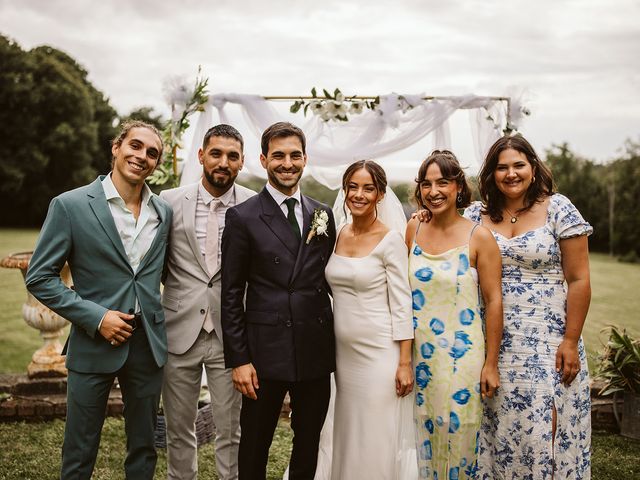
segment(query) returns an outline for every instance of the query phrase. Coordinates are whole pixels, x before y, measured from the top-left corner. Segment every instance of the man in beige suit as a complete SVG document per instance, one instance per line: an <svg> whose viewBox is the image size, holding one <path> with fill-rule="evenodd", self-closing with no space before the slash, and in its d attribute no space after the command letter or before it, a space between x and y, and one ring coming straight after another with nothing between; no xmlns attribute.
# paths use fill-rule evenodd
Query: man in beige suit
<svg viewBox="0 0 640 480"><path fill-rule="evenodd" d="M239 422L241 394L234 389L230 369L225 369L220 318L221 272L221 238L224 227L226 210L253 196L255 192L236 184L235 180L244 163L242 135L230 125L221 124L213 127L206 133L198 156L203 168L203 176L200 182L161 192L161 196L172 208L174 213L168 248L167 269L162 300L165 312L168 346L168 360L165 368L162 395L167 428L168 479L197 479L197 451L195 425L203 365L206 373L216 433L216 464L220 480L235 480L238 474L237 461L240 433Z"/></svg>

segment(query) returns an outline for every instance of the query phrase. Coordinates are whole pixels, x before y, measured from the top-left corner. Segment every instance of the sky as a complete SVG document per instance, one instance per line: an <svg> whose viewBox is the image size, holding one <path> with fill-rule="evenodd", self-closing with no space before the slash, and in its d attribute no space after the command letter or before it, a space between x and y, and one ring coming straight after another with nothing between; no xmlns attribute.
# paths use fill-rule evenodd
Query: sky
<svg viewBox="0 0 640 480"><path fill-rule="evenodd" d="M232 0L166 2L151 0L104 0L97 2L74 0L0 0L0 33L16 40L26 50L45 43L69 53L89 72L89 78L108 98L121 115L146 104L168 116L169 110L162 93L163 82L172 74L194 77L200 64L213 93L229 92L268 95L306 95L313 86L332 90L337 87L347 94L374 95L390 93L440 95L524 95L525 103L532 113L519 128L539 152L565 141L576 154L601 162L615 158L628 138L640 140L640 0L627 0L448 1L419 0L325 0L321 2L273 0ZM458 119L450 127L455 130L469 127Z"/></svg>

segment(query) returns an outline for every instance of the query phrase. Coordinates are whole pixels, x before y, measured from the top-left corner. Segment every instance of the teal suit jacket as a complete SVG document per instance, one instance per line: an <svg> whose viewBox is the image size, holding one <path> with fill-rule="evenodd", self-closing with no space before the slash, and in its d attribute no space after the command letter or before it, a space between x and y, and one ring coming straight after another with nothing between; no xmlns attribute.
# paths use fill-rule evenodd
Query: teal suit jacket
<svg viewBox="0 0 640 480"><path fill-rule="evenodd" d="M98 326L107 310L117 310L128 314L135 306L137 297L141 308L143 325L155 361L160 368L167 359L167 344L163 310L160 299L160 285L172 212L168 204L153 194L151 202L158 214L160 222L156 235L136 272L132 270L109 208L101 183L102 175L90 184L64 193L52 200L27 272L26 283L28 290L45 305L72 323L70 334L65 347L67 355L66 366L71 370L84 373L111 373L121 368L128 356L129 342L114 347L97 332ZM67 288L58 275L66 261L69 263L75 289Z"/></svg>

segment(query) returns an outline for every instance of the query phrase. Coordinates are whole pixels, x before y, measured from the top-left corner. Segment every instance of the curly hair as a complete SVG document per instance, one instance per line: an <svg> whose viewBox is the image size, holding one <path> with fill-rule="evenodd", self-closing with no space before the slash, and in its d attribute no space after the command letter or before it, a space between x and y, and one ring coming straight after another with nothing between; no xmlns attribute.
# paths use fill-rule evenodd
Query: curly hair
<svg viewBox="0 0 640 480"><path fill-rule="evenodd" d="M424 208L427 212L427 220L430 220L432 216L431 212L424 203L422 199L420 184L426 179L427 169L433 164L438 166L443 178L450 181L455 181L457 185L461 187L461 191L456 198L456 206L458 209L467 207L470 203L471 197L471 191L467 182L465 174L458 160L453 152L446 150L435 150L422 162L415 179L416 185L414 193L414 199L419 207Z"/></svg>

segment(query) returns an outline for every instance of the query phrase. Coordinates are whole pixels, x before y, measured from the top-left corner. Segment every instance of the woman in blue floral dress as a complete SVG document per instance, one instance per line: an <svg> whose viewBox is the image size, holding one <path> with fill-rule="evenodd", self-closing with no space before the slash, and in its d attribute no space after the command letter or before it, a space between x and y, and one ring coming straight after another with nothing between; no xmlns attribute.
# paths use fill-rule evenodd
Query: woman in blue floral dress
<svg viewBox="0 0 640 480"><path fill-rule="evenodd" d="M479 443L479 478L489 480L507 479L530 480L590 479L590 392L586 356L581 334L590 301L590 285L587 236L592 233L592 228L568 199L554 192L551 174L522 135L501 137L490 149L479 175L480 191L484 204L477 202L466 209L464 216L491 229L501 250L503 262L502 275L504 330L499 360L501 386L493 399L486 399Z"/></svg>

